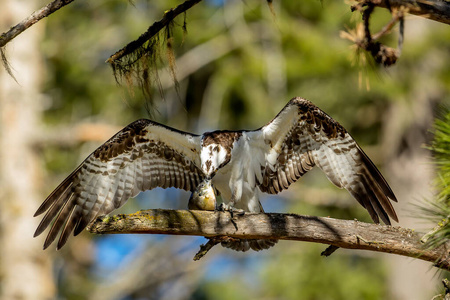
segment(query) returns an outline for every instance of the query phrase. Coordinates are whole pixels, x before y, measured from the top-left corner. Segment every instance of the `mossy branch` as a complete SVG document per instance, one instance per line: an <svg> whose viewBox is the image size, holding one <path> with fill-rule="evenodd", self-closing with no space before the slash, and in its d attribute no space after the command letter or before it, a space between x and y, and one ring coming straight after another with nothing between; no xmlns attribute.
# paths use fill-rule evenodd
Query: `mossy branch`
<svg viewBox="0 0 450 300"><path fill-rule="evenodd" d="M112 55L110 57L106 62L112 65L116 64L124 57L133 53L137 50L141 48L144 44L157 34L164 28L168 25L180 14L185 12L193 6L202 0L188 0L183 3L179 5L175 8L166 11L162 19L154 23L148 28L146 32L142 34L139 38L131 42L121 49Z"/></svg>
<svg viewBox="0 0 450 300"><path fill-rule="evenodd" d="M450 257L446 244L434 249L426 249L420 241L421 235L410 229L374 224L365 223L354 220L341 220L329 218L289 214L270 213L264 214L247 213L242 216L236 216L232 219L229 212L223 212L156 209L152 210L140 211L134 214L100 218L93 223L88 229L91 233L102 234L133 233L187 235L204 236L208 238L217 238L226 237L242 239L274 239L303 241L327 244L341 248L366 250L396 254L432 262L435 266L450 271Z"/></svg>
<svg viewBox="0 0 450 300"><path fill-rule="evenodd" d="M153 101L151 85L155 83L160 92L161 96L164 97L162 85L159 78L157 62L161 60L161 46L160 42L162 38L165 42L166 53L169 64L170 74L178 93L178 82L176 77L175 56L173 48L173 43L172 28L174 24L174 19L179 15L184 13L185 17L182 29L186 32L186 11L202 0L187 0L175 8L166 10L161 20L155 22L137 39L129 43L124 47L109 57L107 61L112 68L114 76L119 84L122 79L124 79L131 94L134 94L133 86L138 85L148 100L146 107L150 115L153 113ZM164 29L165 35L161 34Z"/></svg>

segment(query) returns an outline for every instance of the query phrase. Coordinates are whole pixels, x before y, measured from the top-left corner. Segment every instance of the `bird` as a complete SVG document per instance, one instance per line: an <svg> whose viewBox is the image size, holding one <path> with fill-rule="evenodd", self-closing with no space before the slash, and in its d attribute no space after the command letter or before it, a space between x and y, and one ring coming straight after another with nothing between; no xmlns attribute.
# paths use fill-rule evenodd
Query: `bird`
<svg viewBox="0 0 450 300"><path fill-rule="evenodd" d="M316 165L336 187L346 189L368 212L374 222L379 223L380 219L389 226L392 220L399 221L391 201L397 202L395 195L378 169L344 127L310 101L296 96L267 124L255 130L217 130L199 135L181 131L147 119L140 119L128 125L94 151L48 196L36 211L35 217L45 213L34 234L36 238L50 226L43 248L49 247L59 235L56 249L63 247L72 233L76 236L99 216L106 215L125 204L127 200L141 192L159 187L166 188L173 187L192 192L188 205L189 209L216 210L225 210L236 213L264 213L260 199L261 193L276 194L286 189ZM243 239L221 243L225 247L240 251L268 249L276 244L276 239Z"/></svg>

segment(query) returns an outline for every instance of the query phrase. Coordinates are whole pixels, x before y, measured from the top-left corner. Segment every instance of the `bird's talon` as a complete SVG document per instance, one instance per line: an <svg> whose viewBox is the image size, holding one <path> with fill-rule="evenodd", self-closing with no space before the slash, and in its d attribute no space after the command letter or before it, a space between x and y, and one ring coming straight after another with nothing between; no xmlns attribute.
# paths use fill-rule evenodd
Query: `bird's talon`
<svg viewBox="0 0 450 300"><path fill-rule="evenodd" d="M216 210L218 211L222 211L222 212L226 211L230 212L231 218L233 218L236 216L243 216L245 213L246 212L242 209L237 209L233 207L233 206L229 204L221 203L221 204L217 206Z"/></svg>
<svg viewBox="0 0 450 300"><path fill-rule="evenodd" d="M222 212L226 211L227 210L224 204L225 203L222 203L216 207L216 210Z"/></svg>
<svg viewBox="0 0 450 300"><path fill-rule="evenodd" d="M244 216L245 215L245 211L243 209L240 209L236 210L236 212L238 216Z"/></svg>

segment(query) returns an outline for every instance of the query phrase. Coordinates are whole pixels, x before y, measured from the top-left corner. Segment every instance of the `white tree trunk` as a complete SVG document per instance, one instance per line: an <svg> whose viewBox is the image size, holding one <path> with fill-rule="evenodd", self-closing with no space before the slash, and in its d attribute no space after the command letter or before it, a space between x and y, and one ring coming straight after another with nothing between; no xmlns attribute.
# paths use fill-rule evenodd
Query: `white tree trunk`
<svg viewBox="0 0 450 300"><path fill-rule="evenodd" d="M41 179L41 167L36 153L33 148L33 140L39 127L41 119L40 98L40 87L42 75L41 60L39 49L39 44L43 27L43 22L19 36L7 46L7 56L17 79L18 84L0 66L0 276L1 280L0 299L52 299L55 291L52 278L50 260L48 254L43 251L41 243L32 237L38 220L33 218L33 214L42 199L38 192L38 187ZM0 12L0 28L2 32L34 11L41 2L33 0L22 1L12 0L2 0Z"/></svg>
<svg viewBox="0 0 450 300"><path fill-rule="evenodd" d="M392 174L388 179L400 203L394 205L399 217L400 226L416 229L420 232L427 232L436 224L431 224L420 218L420 210L413 205L423 204L425 199L433 199L432 183L435 176L436 176L430 153L424 146L428 143L426 134L431 130L434 119L433 112L434 103L444 91L436 85L437 80L433 77L435 73L431 67L424 71L418 70L415 74L417 79L415 87L411 91L409 101L398 101L393 103L385 119L385 133L384 148L390 151L386 165L387 173ZM389 257L390 291L390 299L403 300L412 300L431 299L442 286L435 270L427 263L417 260L405 258L395 258Z"/></svg>

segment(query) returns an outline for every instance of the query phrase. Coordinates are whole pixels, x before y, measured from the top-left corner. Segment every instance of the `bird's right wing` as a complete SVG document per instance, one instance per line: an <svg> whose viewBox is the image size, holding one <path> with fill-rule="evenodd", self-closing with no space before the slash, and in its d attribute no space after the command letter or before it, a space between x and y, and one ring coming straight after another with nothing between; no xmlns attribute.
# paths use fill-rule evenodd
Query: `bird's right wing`
<svg viewBox="0 0 450 300"><path fill-rule="evenodd" d="M36 211L35 216L46 213L33 236L39 236L50 224L54 220L44 244L44 249L50 245L61 230L57 250L64 245L73 230L76 236L91 222L101 215L107 214L123 205L127 200L140 192L158 187L166 188L174 187L193 192L204 176L200 167L200 158L201 136L196 135L176 130L149 120L141 119L130 124L97 149L50 194Z"/></svg>
<svg viewBox="0 0 450 300"><path fill-rule="evenodd" d="M322 170L330 181L340 188L345 188L369 213L374 222L378 223L380 217L385 224L390 224L390 218L399 221L390 201L397 201L394 194L384 178L373 163L347 131L336 121L316 106L307 100L300 98L293 98L285 107L269 124L252 133L254 148L265 146L265 155L262 164L260 157L261 172L255 172L260 190L268 193L275 194L288 187L316 165Z"/></svg>

